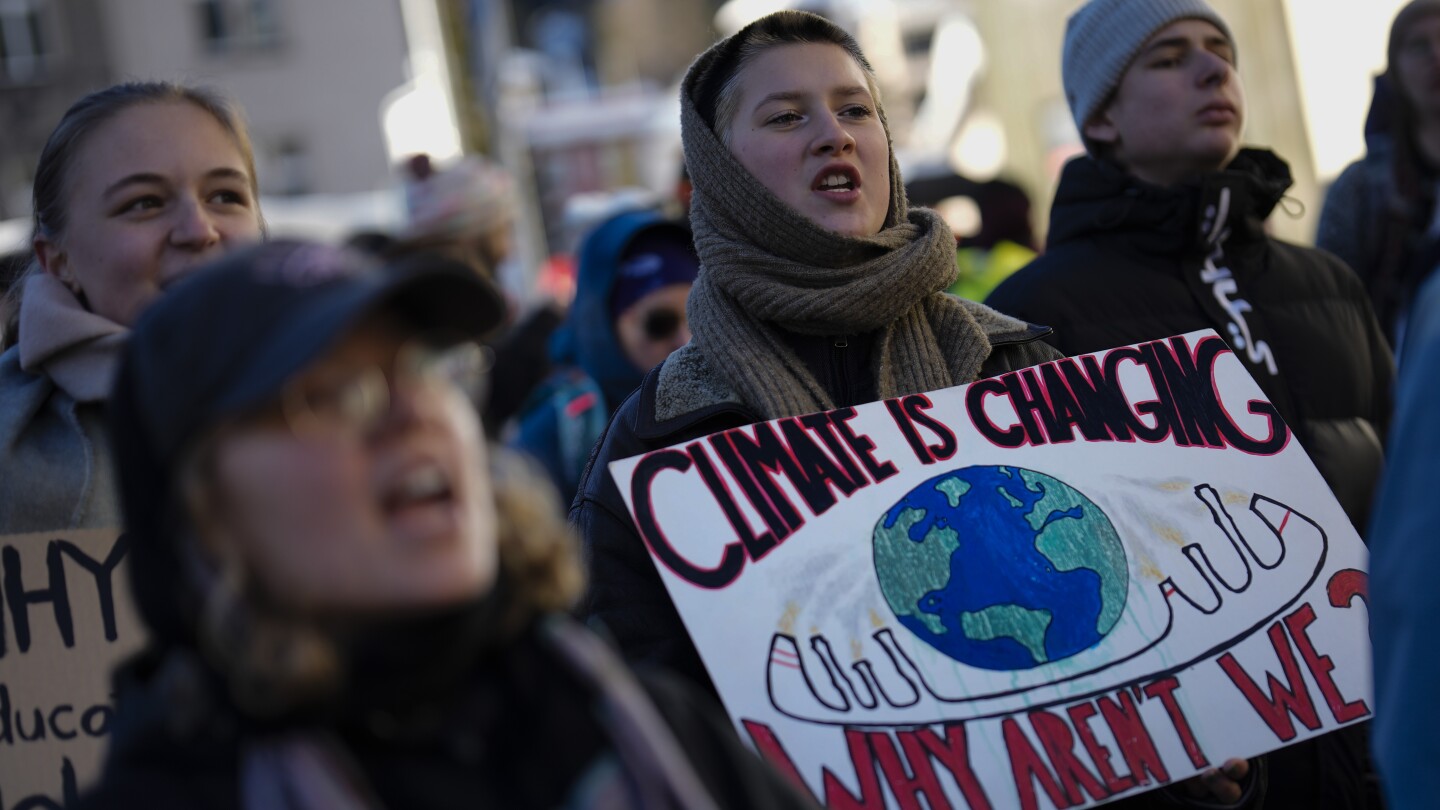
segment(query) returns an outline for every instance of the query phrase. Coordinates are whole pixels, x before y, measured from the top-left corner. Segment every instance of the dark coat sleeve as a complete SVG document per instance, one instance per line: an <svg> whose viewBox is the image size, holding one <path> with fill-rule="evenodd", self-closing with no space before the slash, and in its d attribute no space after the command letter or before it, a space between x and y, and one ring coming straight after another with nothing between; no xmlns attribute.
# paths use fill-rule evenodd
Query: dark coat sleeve
<svg viewBox="0 0 1440 810"><path fill-rule="evenodd" d="M701 780L719 807L749 810L785 810L791 808L818 808L816 801L805 788L793 784L760 758L744 744L713 701L683 681L654 672L640 672L640 678L656 706L673 731Z"/></svg>
<svg viewBox="0 0 1440 810"><path fill-rule="evenodd" d="M640 398L646 388L635 391L620 407L592 455L570 512L570 519L580 536L589 585L577 612L588 625L613 639L627 662L665 667L713 694L714 687L640 535L636 529L608 468L610 462L654 450L639 439L636 432Z"/></svg>

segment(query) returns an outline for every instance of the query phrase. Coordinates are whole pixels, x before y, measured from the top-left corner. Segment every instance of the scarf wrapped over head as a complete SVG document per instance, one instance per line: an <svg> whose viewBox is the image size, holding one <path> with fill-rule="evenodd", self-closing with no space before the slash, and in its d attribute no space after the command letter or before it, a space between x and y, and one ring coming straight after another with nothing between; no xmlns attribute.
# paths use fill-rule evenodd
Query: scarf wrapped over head
<svg viewBox="0 0 1440 810"><path fill-rule="evenodd" d="M735 71L741 46L758 26L814 25L805 12L779 12L754 23L703 53L689 69L680 91L683 155L694 186L690 221L702 267L687 304L693 344L745 403L768 419L834 408L833 398L786 343L781 332L823 336L878 332L874 361L880 397L887 398L972 382L991 349L984 331L960 301L942 292L956 279L955 239L941 218L931 210L908 208L893 148L889 148L890 202L884 225L876 235L852 237L825 230L782 201L742 166L713 129L713 108L718 86ZM875 101L889 143L888 123Z"/></svg>

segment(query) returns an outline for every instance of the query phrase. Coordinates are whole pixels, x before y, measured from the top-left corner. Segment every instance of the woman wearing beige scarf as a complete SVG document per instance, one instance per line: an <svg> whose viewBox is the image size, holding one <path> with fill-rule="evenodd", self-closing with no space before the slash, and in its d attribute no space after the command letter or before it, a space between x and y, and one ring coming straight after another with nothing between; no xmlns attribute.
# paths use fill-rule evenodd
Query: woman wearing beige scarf
<svg viewBox="0 0 1440 810"><path fill-rule="evenodd" d="M607 470L608 462L750 423L953 386L1057 357L1041 329L943 293L956 276L953 235L933 211L908 208L871 69L852 37L821 17L801 12L780 12L763 18L706 51L690 68L680 91L684 158L694 184L691 220L702 268L687 307L694 339L652 372L616 414L587 472L571 514L582 531L592 582L582 609L608 627L629 659L667 665L709 687L708 678Z"/></svg>
<svg viewBox="0 0 1440 810"><path fill-rule="evenodd" d="M20 300L5 337L7 349L0 357L0 535L79 528L115 528L121 524L103 428L103 411L121 348L135 319L170 283L234 245L259 240L262 229L251 146L241 117L226 100L208 91L162 83L132 83L92 93L72 106L52 133L39 159L34 186L34 260L11 294Z"/></svg>

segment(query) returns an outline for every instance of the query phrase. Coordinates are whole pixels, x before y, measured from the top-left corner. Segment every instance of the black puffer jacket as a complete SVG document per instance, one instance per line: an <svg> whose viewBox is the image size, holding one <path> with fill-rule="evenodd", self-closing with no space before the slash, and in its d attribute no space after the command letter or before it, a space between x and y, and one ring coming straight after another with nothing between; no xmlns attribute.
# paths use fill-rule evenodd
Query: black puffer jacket
<svg viewBox="0 0 1440 810"><path fill-rule="evenodd" d="M710 680L608 470L608 463L763 420L729 391L707 361L692 345L681 349L647 375L640 388L620 406L590 460L570 515L581 533L590 586L580 613L612 634L626 660L664 666L715 692ZM869 359L873 339L864 335L830 339L789 336L791 347L842 408L874 401L878 397ZM968 303L979 316L993 349L980 371L982 378L1057 358L1058 354L1042 341L1049 330L1017 322Z"/></svg>
<svg viewBox="0 0 1440 810"><path fill-rule="evenodd" d="M1053 208L1048 252L999 286L985 302L1003 312L1054 327L1053 343L1068 355L1077 355L1211 327L1229 342L1293 430L1356 526L1363 530L1383 458L1383 435L1391 410L1394 362L1360 281L1344 263L1329 253L1282 242L1264 234L1263 223L1292 182L1287 165L1269 151L1243 150L1227 168L1192 184L1163 188L1140 182L1114 165L1085 156L1065 167ZM1225 272L1204 275L1212 244L1206 235L1218 236ZM1260 360L1251 360L1243 338L1248 334ZM1238 320L1219 303L1223 295L1239 313ZM1269 373L1262 350L1267 347L1276 373Z"/></svg>

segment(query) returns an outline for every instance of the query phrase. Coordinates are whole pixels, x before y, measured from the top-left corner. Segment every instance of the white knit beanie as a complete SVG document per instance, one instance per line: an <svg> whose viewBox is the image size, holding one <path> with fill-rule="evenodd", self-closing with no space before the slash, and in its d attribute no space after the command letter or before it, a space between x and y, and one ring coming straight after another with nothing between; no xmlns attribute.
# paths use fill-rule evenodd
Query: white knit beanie
<svg viewBox="0 0 1440 810"><path fill-rule="evenodd" d="M1228 39L1234 39L1224 20L1203 0L1091 0L1069 17L1064 43L1062 62L1062 80L1068 103L1077 128L1083 134L1085 125L1109 98L1128 67L1148 39L1158 31L1176 21L1184 19L1200 19L1215 25Z"/></svg>

